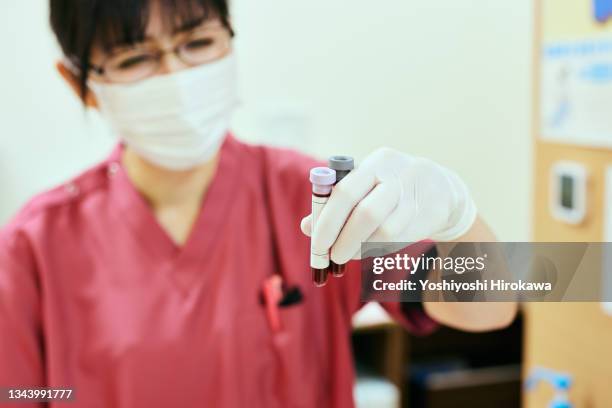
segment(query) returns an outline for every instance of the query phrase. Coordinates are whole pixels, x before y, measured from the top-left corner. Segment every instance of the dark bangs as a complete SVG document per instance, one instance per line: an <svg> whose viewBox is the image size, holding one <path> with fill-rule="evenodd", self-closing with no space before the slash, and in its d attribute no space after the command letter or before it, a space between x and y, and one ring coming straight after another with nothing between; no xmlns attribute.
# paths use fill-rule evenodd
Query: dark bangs
<svg viewBox="0 0 612 408"><path fill-rule="evenodd" d="M80 72L81 97L85 96L92 47L97 44L107 51L116 45L137 43L145 39L145 33L152 7L158 6L163 19L164 27L173 31L193 24L196 25L206 19L217 16L230 30L228 0L50 0L50 16L51 26L65 55Z"/></svg>

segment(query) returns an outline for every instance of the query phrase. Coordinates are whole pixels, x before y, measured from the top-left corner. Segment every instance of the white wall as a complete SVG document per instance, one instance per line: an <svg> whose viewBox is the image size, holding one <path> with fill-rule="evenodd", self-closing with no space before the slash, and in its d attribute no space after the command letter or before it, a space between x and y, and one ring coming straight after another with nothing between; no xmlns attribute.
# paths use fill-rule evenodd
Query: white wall
<svg viewBox="0 0 612 408"><path fill-rule="evenodd" d="M525 240L529 238L531 173L529 121L530 104L531 2L527 0L501 1L479 0L391 0L369 3L344 0L257 0L234 0L234 19L238 34L237 47L241 64L241 85L244 104L236 122L236 131L243 139L296 146L321 157L341 152L361 157L378 146L388 145L410 153L428 156L455 169L466 179L484 216L504 240ZM6 220L26 198L41 189L57 183L106 154L112 143L97 118L86 118L78 104L54 73L52 63L56 50L48 30L44 6L32 6L32 2L3 2L0 6L0 43L10 64L0 64L0 223ZM21 33L17 42L13 33Z"/></svg>
<svg viewBox="0 0 612 408"><path fill-rule="evenodd" d="M54 64L59 54L48 24L47 0L34 2L28 1L7 1L0 3L0 47L3 56L0 70L0 225L7 219L31 196L37 192L61 182L105 155L112 144L110 138L106 137L96 117L88 118L73 95L60 79L54 68Z"/></svg>

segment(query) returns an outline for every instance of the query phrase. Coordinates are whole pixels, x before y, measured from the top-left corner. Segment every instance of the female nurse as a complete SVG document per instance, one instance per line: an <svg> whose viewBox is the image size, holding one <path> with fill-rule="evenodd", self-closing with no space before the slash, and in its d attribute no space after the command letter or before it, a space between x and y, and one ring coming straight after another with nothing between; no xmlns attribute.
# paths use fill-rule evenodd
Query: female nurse
<svg viewBox="0 0 612 408"><path fill-rule="evenodd" d="M236 104L236 60L232 50L232 33L226 0L51 0L51 25L66 57L57 65L61 75L87 106L96 109L112 125L120 142L107 159L62 185L35 197L0 232L0 386L16 388L43 386L75 389L75 407L352 407L353 368L350 343L351 315L361 306L358 265L352 262L363 241L492 241L493 236L477 216L475 206L464 183L452 172L432 162L389 149L376 150L336 188L312 236L316 251L330 251L333 262L349 265L346 276L316 289L309 273L310 233L310 191L307 172L319 162L294 152L240 142L227 130ZM515 304L387 304L383 306L408 329L420 334L429 332L439 323L466 330L477 331L504 327L514 318ZM276 317L271 320L265 294L274 276L283 281L287 299L278 298Z"/></svg>

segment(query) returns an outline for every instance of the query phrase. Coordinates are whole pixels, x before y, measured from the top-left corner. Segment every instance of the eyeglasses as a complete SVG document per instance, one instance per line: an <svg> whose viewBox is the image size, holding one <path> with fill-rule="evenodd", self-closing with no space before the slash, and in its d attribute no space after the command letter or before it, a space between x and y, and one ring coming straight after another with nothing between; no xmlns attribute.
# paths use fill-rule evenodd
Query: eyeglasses
<svg viewBox="0 0 612 408"><path fill-rule="evenodd" d="M174 41L174 46L169 49L163 49L154 43L143 43L136 46L118 50L109 55L101 65L91 65L91 70L108 81L114 83L130 83L139 81L155 75L160 69L164 55L169 54L174 54L184 63L191 67L201 65L215 61L227 54L231 46L232 32L220 23L218 26L210 26L194 30L188 33L178 35Z"/></svg>

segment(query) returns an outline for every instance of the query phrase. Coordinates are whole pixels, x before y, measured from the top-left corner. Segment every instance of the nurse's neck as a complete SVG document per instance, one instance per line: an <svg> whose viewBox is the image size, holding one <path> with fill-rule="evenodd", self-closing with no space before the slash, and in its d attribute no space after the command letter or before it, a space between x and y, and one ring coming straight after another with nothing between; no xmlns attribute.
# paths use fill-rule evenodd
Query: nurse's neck
<svg viewBox="0 0 612 408"><path fill-rule="evenodd" d="M160 224L177 245L184 245L199 214L202 201L215 174L217 168L219 154L215 155L211 160L195 168L184 171L173 171L156 166L143 159L127 146L123 152L122 161L123 166L129 178L135 187L149 204Z"/></svg>

